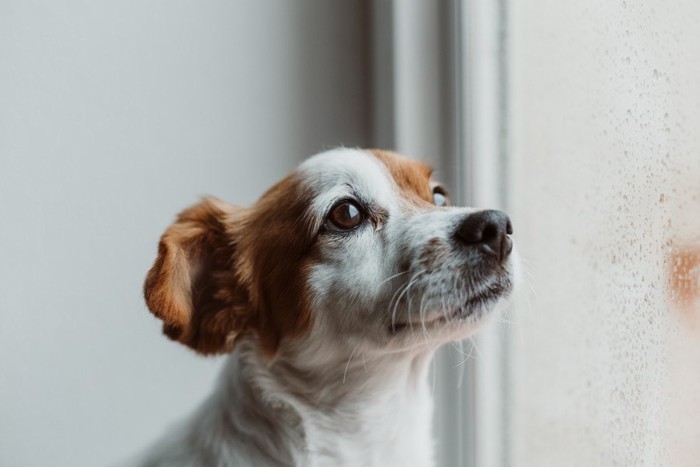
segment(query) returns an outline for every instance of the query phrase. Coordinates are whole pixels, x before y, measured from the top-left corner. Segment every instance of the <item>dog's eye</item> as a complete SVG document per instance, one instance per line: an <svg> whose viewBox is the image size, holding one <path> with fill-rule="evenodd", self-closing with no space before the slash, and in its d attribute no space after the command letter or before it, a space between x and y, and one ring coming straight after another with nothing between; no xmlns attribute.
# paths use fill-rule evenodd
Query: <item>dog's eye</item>
<svg viewBox="0 0 700 467"><path fill-rule="evenodd" d="M351 230L360 225L364 218L364 217L359 207L353 201L343 201L336 205L331 211L328 217L327 225L334 230L343 231Z"/></svg>
<svg viewBox="0 0 700 467"><path fill-rule="evenodd" d="M436 186L433 190L433 200L435 205L439 207L446 206L448 202L447 200L447 196L445 192L442 188Z"/></svg>

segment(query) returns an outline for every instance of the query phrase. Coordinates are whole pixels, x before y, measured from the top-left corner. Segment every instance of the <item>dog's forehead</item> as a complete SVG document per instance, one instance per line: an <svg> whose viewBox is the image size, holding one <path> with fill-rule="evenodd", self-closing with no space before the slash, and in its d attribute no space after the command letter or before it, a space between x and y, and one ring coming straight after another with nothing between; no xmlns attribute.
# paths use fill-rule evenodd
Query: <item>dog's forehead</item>
<svg viewBox="0 0 700 467"><path fill-rule="evenodd" d="M376 150L364 150L340 148L319 154L305 161L298 169L305 185L318 197L329 200L344 195L353 194L379 201L388 208L408 200L414 203L432 203L432 194L430 186L430 177L432 170L426 165L391 152Z"/></svg>
<svg viewBox="0 0 700 467"><path fill-rule="evenodd" d="M432 190L430 186L430 181L432 173L432 169L424 163L410 159L393 152L373 149L369 151L387 168L394 182L401 192L404 197L418 203L427 202L432 205L433 201Z"/></svg>

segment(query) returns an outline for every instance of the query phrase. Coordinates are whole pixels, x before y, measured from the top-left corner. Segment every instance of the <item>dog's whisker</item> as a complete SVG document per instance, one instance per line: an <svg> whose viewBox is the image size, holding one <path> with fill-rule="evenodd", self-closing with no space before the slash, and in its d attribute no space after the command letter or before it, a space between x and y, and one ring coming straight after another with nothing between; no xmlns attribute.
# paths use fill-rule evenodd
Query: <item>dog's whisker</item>
<svg viewBox="0 0 700 467"><path fill-rule="evenodd" d="M444 319L447 321L449 318L447 307L444 300L444 295L441 294L440 298L442 311Z"/></svg>
<svg viewBox="0 0 700 467"><path fill-rule="evenodd" d="M539 262L535 260L529 258L523 257L521 254L519 257L519 260L522 264L527 265L535 265L539 264Z"/></svg>
<svg viewBox="0 0 700 467"><path fill-rule="evenodd" d="M510 325L520 326L520 322L516 320L511 320L498 317L497 317L493 320L497 322Z"/></svg>
<svg viewBox="0 0 700 467"><path fill-rule="evenodd" d="M346 381L346 377L349 366L353 356L359 345L359 342L354 348L349 357L343 374L343 382L342 380L343 385L344 385Z"/></svg>
<svg viewBox="0 0 700 467"><path fill-rule="evenodd" d="M397 291L398 295L399 296L391 299L393 300L389 302L389 307L392 308L392 302L393 306L391 317L392 315L392 328L395 327L397 308L401 298L405 292L411 284L411 280L410 280L399 289Z"/></svg>
<svg viewBox="0 0 700 467"><path fill-rule="evenodd" d="M479 348L473 336L469 337L469 342L471 343L471 347L470 354L472 353L471 350L472 350L476 353L476 357L480 357L481 355L480 349Z"/></svg>
<svg viewBox="0 0 700 467"><path fill-rule="evenodd" d="M463 364L459 366L459 375L457 381L457 389L461 389L464 377L465 371L465 365ZM460 340L459 343L460 352L464 355L464 340ZM467 359L467 361L469 357L468 355Z"/></svg>
<svg viewBox="0 0 700 467"><path fill-rule="evenodd" d="M378 285L378 286L382 286L383 285L387 282L402 275L412 272L407 270L407 271L400 272L389 277L381 281Z"/></svg>
<svg viewBox="0 0 700 467"><path fill-rule="evenodd" d="M410 328L412 329L411 311L410 302L409 300L409 305L407 308L407 317ZM418 278L416 276L409 284L403 292L407 292L410 288L410 287L416 283ZM396 312L396 308L399 302L401 297L400 296L396 303L395 302L394 309L394 313Z"/></svg>
<svg viewBox="0 0 700 467"><path fill-rule="evenodd" d="M470 349L468 353L465 353L463 350L460 352L465 358L457 363L453 368L462 367L463 369L464 364L470 360L471 359L473 359L478 360L478 356L474 356L472 352L473 350L477 350L477 349L472 340L473 339L469 339L469 341L471 345ZM459 342L462 344L464 341Z"/></svg>
<svg viewBox="0 0 700 467"><path fill-rule="evenodd" d="M413 281L412 282L407 289L407 293L406 295L408 299L407 306L407 314L410 318L412 308L413 296L413 295L412 291L408 292L410 288L417 283L417 280ZM419 310L419 316L420 314L420 308Z"/></svg>
<svg viewBox="0 0 700 467"><path fill-rule="evenodd" d="M421 294L421 299L419 307L419 316L424 316L425 314L424 302L426 293L424 291L422 295Z"/></svg>
<svg viewBox="0 0 700 467"><path fill-rule="evenodd" d="M409 277L409 280L404 284L398 288L397 289L389 301L387 311L391 309L392 308L392 304L397 295L398 294L402 293L403 288L409 285L411 280ZM394 306L394 309L391 316L391 324L392 330L395 329L396 308Z"/></svg>
<svg viewBox="0 0 700 467"><path fill-rule="evenodd" d="M395 329L395 324L396 314L398 310L398 306L403 296L410 288L413 285L419 280L422 275L424 271L423 270L419 270L410 278L407 284L403 288L399 289L401 292L395 300L392 299L389 304L390 308L393 300L392 320L392 329ZM410 317L410 313L411 311L409 306L407 311L408 315L408 323L412 330L412 325ZM394 296L397 294L395 292Z"/></svg>
<svg viewBox="0 0 700 467"><path fill-rule="evenodd" d="M425 312L424 307L420 306L418 311L419 321L421 323L422 331L424 335L426 334L425 317Z"/></svg>
<svg viewBox="0 0 700 467"><path fill-rule="evenodd" d="M459 341L459 348L456 343L451 343L452 350L455 351L467 360L472 356L471 351L471 346L469 352L464 351L464 340L460 340L462 341Z"/></svg>

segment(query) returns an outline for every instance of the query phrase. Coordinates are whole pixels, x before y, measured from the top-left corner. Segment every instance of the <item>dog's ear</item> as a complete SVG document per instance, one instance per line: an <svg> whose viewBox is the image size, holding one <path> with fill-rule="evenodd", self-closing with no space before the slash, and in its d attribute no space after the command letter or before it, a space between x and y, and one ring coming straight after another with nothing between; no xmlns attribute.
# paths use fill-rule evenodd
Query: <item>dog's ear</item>
<svg viewBox="0 0 700 467"><path fill-rule="evenodd" d="M201 202L183 211L161 237L156 261L148 273L144 286L144 293L147 305L151 312L163 321L163 331L167 336L184 344L203 354L214 354L227 352L232 349L236 336L245 329L249 322L250 308L248 293L236 268L236 241L235 227L243 210L213 198L206 198Z"/></svg>

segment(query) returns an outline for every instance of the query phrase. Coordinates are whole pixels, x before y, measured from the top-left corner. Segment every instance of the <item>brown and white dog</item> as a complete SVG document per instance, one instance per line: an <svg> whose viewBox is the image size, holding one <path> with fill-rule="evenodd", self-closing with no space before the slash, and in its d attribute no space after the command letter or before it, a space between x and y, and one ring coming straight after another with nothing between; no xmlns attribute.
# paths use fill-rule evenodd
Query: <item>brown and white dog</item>
<svg viewBox="0 0 700 467"><path fill-rule="evenodd" d="M433 354L441 344L469 336L495 310L503 306L513 287L514 273L510 220L500 211L448 207L445 189L431 178L430 167L390 152L339 148L315 156L269 190L252 206L244 209L210 197L182 212L161 238L157 258L144 284L147 307L163 322L164 334L205 355L226 353L228 360L216 390L194 415L145 454L138 464L148 466L430 466L433 461L431 427L432 402L425 374Z"/></svg>

